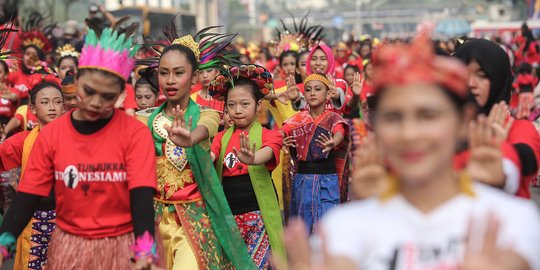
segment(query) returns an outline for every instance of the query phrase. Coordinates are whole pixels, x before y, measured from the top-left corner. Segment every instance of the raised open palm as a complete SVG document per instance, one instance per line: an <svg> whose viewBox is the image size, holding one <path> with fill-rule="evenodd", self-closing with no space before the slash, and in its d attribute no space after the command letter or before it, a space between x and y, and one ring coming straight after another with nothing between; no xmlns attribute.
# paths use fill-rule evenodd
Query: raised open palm
<svg viewBox="0 0 540 270"><path fill-rule="evenodd" d="M168 137L171 142L178 146L183 147L192 147L191 132L192 118L190 117L189 121L186 125L185 116L185 111L181 110L179 106L172 109L172 113L174 116L171 126L165 126L165 128L168 133Z"/></svg>

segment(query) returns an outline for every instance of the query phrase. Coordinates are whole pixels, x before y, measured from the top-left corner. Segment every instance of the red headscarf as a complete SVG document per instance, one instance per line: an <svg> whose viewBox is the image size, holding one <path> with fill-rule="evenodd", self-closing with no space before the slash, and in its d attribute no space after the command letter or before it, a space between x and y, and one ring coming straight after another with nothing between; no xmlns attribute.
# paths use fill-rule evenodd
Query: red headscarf
<svg viewBox="0 0 540 270"><path fill-rule="evenodd" d="M333 52L331 48L323 44L312 47L310 50L309 55L306 62L306 71L309 76L313 73L311 69L311 60L315 50L320 49L324 52L327 58L328 63L328 67L325 74L329 74L334 75L335 71L335 60Z"/></svg>
<svg viewBox="0 0 540 270"><path fill-rule="evenodd" d="M387 45L380 48L374 55L373 70L373 84L375 92L392 85L405 85L419 83L432 83L440 85L453 92L458 96L464 98L468 92L467 69L459 60L453 58L435 55L432 43L426 35L421 35L413 41L412 45Z"/></svg>

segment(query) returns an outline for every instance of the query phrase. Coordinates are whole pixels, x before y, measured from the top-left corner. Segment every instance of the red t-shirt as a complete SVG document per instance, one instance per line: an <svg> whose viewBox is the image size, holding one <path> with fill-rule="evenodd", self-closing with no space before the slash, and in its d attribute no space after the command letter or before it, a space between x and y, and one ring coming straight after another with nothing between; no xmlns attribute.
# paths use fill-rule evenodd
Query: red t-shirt
<svg viewBox="0 0 540 270"><path fill-rule="evenodd" d="M240 135L243 130L237 129L233 133L226 149L223 162L224 164L222 177L232 176L236 176L248 174L248 166L240 162L234 153L233 147L240 151ZM260 148L269 147L273 150L274 156L269 162L265 164L268 170L270 171L274 170L279 162L279 157L283 139L280 132L263 128L262 135L262 144ZM217 157L219 157L221 150L221 140L226 131L219 132L214 138L211 148L212 153Z"/></svg>
<svg viewBox="0 0 540 270"><path fill-rule="evenodd" d="M122 109L126 110L129 109L133 109L137 110L138 108L138 106L135 99L135 94L133 86L130 84L126 83L125 85L126 97L123 104Z"/></svg>
<svg viewBox="0 0 540 270"><path fill-rule="evenodd" d="M132 231L129 190L140 187L156 187L156 172L153 141L149 129L137 120L116 109L113 116L105 127L93 134L84 135L75 130L70 118L72 111L52 122L42 129L34 145L23 177L18 187L18 191L46 197L54 186L56 198L57 223L59 227L66 232L86 238L101 238L118 236Z"/></svg>
<svg viewBox="0 0 540 270"><path fill-rule="evenodd" d="M8 99L2 98L0 96L0 116L11 117L13 117L17 104ZM14 93L18 94L14 88L10 88L10 90L13 94Z"/></svg>
<svg viewBox="0 0 540 270"><path fill-rule="evenodd" d="M16 113L14 117L20 121L21 125L21 129L25 130L26 129L33 129L38 123L37 117L28 106L29 105L22 105L19 108L16 112ZM24 119L26 119L27 120L26 127L24 125ZM27 107L25 108L27 109L21 109L24 108L23 106Z"/></svg>
<svg viewBox="0 0 540 270"><path fill-rule="evenodd" d="M28 85L29 83L29 78L31 75L24 74L20 69L12 73L11 71L8 75L8 76L7 80L10 85L13 85L13 89L14 88L21 99L25 99L29 97L29 95L28 91L30 90Z"/></svg>
<svg viewBox="0 0 540 270"><path fill-rule="evenodd" d="M195 97L194 101L199 105L205 108L209 108L217 111L221 113L225 112L224 111L224 102L222 101L216 100L212 98L208 100L199 95L199 93L193 93L191 96L192 98Z"/></svg>
<svg viewBox="0 0 540 270"><path fill-rule="evenodd" d="M22 131L24 132L19 132L15 134L7 139L2 143L0 143L0 172L10 170L21 166L22 159L22 155L24 142L30 132L31 131Z"/></svg>

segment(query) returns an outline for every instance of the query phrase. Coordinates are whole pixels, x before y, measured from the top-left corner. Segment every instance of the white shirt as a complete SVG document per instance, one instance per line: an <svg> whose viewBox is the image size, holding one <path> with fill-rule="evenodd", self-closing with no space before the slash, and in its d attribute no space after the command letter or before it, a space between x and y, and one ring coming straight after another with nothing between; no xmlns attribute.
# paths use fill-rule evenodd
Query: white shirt
<svg viewBox="0 0 540 270"><path fill-rule="evenodd" d="M532 202L508 195L499 190L480 184L474 184L475 198L464 194L456 196L428 214L424 214L406 201L400 194L384 202L376 198L344 204L330 212L322 221L322 226L327 236L328 247L331 254L346 256L355 261L360 269L401 269L456 269L463 257L468 223L471 217L480 222L485 220L490 210L501 222L499 233L498 246L509 246L524 258L534 270L540 269L540 211ZM473 235L483 235L482 231Z"/></svg>

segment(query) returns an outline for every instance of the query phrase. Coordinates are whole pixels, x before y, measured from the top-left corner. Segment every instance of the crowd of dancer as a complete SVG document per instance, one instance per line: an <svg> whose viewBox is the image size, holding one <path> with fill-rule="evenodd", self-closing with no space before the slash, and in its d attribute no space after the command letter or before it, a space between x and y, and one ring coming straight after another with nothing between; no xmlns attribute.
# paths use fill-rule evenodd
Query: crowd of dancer
<svg viewBox="0 0 540 270"><path fill-rule="evenodd" d="M180 36L173 22L163 29L163 36L138 45L133 41L138 25L100 9L109 22L87 19L83 36L73 23L67 23L62 39L54 36L45 18L35 11L23 21L14 14L2 19L0 30L0 169L2 173L0 244L0 262L13 258L16 269L540 269L540 207L540 144L540 45L525 24L513 38L489 40L463 37L446 41L433 40L425 28L409 40L381 40L367 36L350 42L330 43L324 39L324 27L310 24L308 15L277 31L276 41L261 45L239 41L238 34L221 33L220 27L207 27L192 35Z"/></svg>

